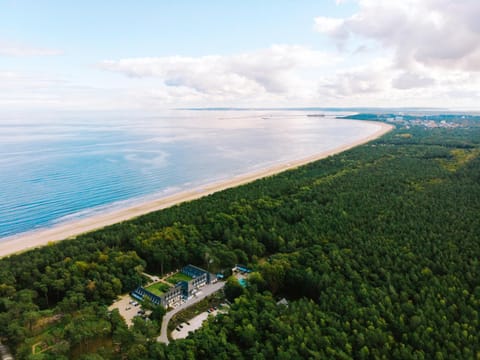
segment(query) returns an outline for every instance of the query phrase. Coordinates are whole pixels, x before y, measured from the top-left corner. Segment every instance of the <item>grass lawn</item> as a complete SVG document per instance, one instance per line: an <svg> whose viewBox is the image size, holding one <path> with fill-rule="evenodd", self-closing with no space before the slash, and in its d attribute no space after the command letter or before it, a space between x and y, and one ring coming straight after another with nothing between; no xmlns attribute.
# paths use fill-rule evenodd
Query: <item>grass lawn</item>
<svg viewBox="0 0 480 360"><path fill-rule="evenodd" d="M162 296L164 293L170 289L170 288L171 287L166 284L159 282L145 288L149 291L158 296Z"/></svg>
<svg viewBox="0 0 480 360"><path fill-rule="evenodd" d="M180 281L189 281L193 278L180 272L177 273L167 278L166 281L174 285Z"/></svg>

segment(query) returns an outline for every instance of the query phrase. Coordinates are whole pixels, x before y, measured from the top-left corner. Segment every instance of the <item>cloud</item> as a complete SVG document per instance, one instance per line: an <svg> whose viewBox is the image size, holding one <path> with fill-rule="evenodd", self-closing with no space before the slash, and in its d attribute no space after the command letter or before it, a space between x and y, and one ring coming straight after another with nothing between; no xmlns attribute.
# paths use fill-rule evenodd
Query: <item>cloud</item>
<svg viewBox="0 0 480 360"><path fill-rule="evenodd" d="M41 48L37 48L24 45L15 44L0 42L0 56L21 57L46 56L53 56L62 55L63 51L55 49Z"/></svg>
<svg viewBox="0 0 480 360"><path fill-rule="evenodd" d="M274 45L269 48L247 53L222 56L215 55L196 57L173 56L163 57L138 58L102 61L98 66L105 70L117 72L131 77L144 78L154 77L160 79L161 83L167 87L176 88L181 91L195 93L199 96L205 95L226 98L260 96L265 94L278 95L285 95L304 85L301 72L314 68L319 68L338 59L323 52L315 51L305 47L292 45Z"/></svg>
<svg viewBox="0 0 480 360"><path fill-rule="evenodd" d="M316 30L333 38L340 46L344 46L346 42L357 38L376 41L382 48L393 50L397 66L410 70L419 65L466 71L480 71L480 1L476 0L407 0L403 1L381 0L358 0L359 8L358 12L347 18L340 18L317 17L314 22Z"/></svg>
<svg viewBox="0 0 480 360"><path fill-rule="evenodd" d="M401 89L406 89L419 88L428 87L436 83L433 78L415 73L409 72L405 72L396 78L392 80L392 84L394 88Z"/></svg>
<svg viewBox="0 0 480 360"><path fill-rule="evenodd" d="M321 95L336 98L369 97L389 90L393 74L390 62L386 59L373 59L367 66L359 66L344 70L340 70L335 73L320 80L319 91Z"/></svg>
<svg viewBox="0 0 480 360"><path fill-rule="evenodd" d="M0 108L5 109L9 108L14 109L43 109L47 108L74 109L93 109L118 108L125 107L131 99L122 95L120 89L109 89L85 86L80 85L65 78L48 74L33 72L26 73L10 71L0 71Z"/></svg>
<svg viewBox="0 0 480 360"><path fill-rule="evenodd" d="M340 70L329 76L321 78L317 89L319 98L332 106L370 106L393 107L409 106L428 107L432 106L458 108L478 108L478 102L480 98L480 74L457 71L446 72L438 69L431 71L427 68L417 72L411 72L396 68L394 63L386 58L372 60L366 64L345 70Z"/></svg>
<svg viewBox="0 0 480 360"><path fill-rule="evenodd" d="M320 16L315 18L314 23L314 29L321 33L326 34L335 38L344 39L348 36L348 30L344 27L345 19Z"/></svg>
<svg viewBox="0 0 480 360"><path fill-rule="evenodd" d="M380 92L384 88L381 85L383 77L381 73L362 71L351 71L337 74L334 81L330 81L329 87L334 90L335 94L338 95L348 97L353 95L357 95Z"/></svg>

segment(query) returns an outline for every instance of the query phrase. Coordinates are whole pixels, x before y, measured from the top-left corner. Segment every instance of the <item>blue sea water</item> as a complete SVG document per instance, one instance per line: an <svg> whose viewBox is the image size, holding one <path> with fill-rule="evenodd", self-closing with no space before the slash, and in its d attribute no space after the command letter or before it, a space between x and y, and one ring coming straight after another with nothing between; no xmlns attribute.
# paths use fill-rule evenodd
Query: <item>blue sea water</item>
<svg viewBox="0 0 480 360"><path fill-rule="evenodd" d="M301 112L191 111L172 111L158 115L85 113L71 114L33 114L18 117L0 114L0 238L89 216L116 208L155 198L281 163L302 158L349 143L375 132L379 127L368 123L336 119L332 116L310 117Z"/></svg>

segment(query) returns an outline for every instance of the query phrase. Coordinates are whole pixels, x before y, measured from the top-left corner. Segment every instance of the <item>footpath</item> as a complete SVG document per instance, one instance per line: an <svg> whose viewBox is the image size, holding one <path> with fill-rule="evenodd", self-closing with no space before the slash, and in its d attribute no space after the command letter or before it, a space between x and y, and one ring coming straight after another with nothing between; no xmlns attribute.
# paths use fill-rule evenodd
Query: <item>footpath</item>
<svg viewBox="0 0 480 360"><path fill-rule="evenodd" d="M0 342L0 359L3 360L14 360L14 359L10 352L8 348Z"/></svg>

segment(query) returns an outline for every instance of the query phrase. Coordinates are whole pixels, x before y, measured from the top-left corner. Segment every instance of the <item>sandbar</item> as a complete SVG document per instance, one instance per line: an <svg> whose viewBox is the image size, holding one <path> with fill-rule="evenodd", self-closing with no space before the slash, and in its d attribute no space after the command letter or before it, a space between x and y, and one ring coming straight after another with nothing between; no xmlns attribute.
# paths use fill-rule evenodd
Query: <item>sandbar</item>
<svg viewBox="0 0 480 360"><path fill-rule="evenodd" d="M228 180L213 183L136 205L86 218L60 224L50 228L36 230L5 238L0 239L0 258L67 239L117 223L135 218L145 214L167 208L185 202L194 200L223 190L241 185L310 163L347 150L375 139L392 130L394 126L380 122L369 122L380 128L375 133L348 144L344 145L301 159L277 165L261 170L234 177Z"/></svg>

